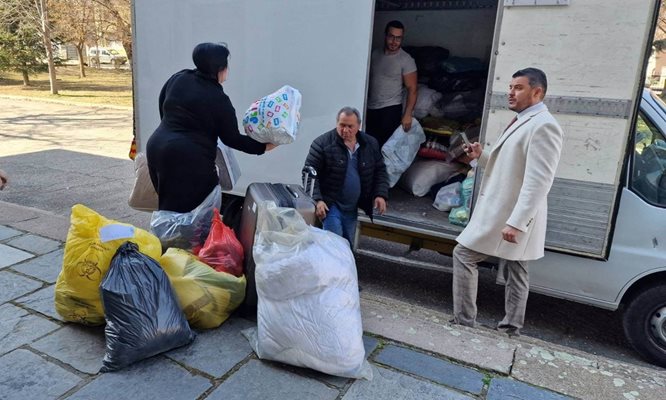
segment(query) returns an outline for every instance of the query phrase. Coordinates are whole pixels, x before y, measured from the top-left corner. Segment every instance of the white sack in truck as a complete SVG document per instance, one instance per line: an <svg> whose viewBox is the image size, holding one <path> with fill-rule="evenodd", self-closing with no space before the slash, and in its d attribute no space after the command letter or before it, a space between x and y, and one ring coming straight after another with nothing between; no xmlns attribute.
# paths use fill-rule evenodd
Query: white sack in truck
<svg viewBox="0 0 666 400"><path fill-rule="evenodd" d="M275 92L256 101L249 107L244 116L243 123L244 129L247 135L262 143L287 144L291 143L296 139L300 118L301 95L298 90L290 86L286 85Z"/></svg>
<svg viewBox="0 0 666 400"><path fill-rule="evenodd" d="M255 278L258 297L257 328L243 332L259 358L278 361L292 365L309 368L328 374L353 378L372 379L372 371L365 355L356 269L354 258L347 241L340 236L307 225L298 212L291 208L278 208L271 201L260 205L253 255L256 263Z"/></svg>
<svg viewBox="0 0 666 400"><path fill-rule="evenodd" d="M464 165L456 162L450 162L430 159L426 160L420 159L413 163L402 176L399 182L399 186L417 197L423 197L429 192L432 186L438 183L444 182L464 168Z"/></svg>
<svg viewBox="0 0 666 400"><path fill-rule="evenodd" d="M418 94L416 103L413 110L413 116L419 120L428 116L429 112L437 103L442 98L442 94L422 84L418 84ZM407 94L406 90L403 99L403 113L406 106L407 100Z"/></svg>
<svg viewBox="0 0 666 400"><path fill-rule="evenodd" d="M422 143L426 142L426 137L423 129L416 119L412 118L412 125L409 131L405 132L401 125L396 129L392 135L382 147L382 153L386 167L389 179L389 186L392 187L397 183L403 173L413 162Z"/></svg>

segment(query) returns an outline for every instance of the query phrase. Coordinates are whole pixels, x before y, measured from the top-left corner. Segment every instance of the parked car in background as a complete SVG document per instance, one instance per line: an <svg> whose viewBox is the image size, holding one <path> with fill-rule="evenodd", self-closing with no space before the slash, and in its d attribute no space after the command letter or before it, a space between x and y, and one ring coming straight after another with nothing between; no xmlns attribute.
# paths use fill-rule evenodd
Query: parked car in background
<svg viewBox="0 0 666 400"><path fill-rule="evenodd" d="M107 64L112 64L118 66L125 64L127 62L127 58L114 49L98 48L91 48L88 53L90 65Z"/></svg>

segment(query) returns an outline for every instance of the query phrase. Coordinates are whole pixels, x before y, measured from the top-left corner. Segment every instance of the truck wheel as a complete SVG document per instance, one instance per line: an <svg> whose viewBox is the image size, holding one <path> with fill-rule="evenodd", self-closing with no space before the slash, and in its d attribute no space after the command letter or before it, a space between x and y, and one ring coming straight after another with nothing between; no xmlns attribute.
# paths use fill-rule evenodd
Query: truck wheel
<svg viewBox="0 0 666 400"><path fill-rule="evenodd" d="M666 283L660 283L645 290L634 297L628 304L623 316L623 325L626 338L638 353L645 358L658 365L666 368Z"/></svg>

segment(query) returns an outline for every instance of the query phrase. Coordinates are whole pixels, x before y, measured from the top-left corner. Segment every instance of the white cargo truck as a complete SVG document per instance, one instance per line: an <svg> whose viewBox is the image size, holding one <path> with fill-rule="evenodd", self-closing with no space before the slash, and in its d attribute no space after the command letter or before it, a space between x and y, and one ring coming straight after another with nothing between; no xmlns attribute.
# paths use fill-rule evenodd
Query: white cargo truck
<svg viewBox="0 0 666 400"><path fill-rule="evenodd" d="M543 69L549 77L547 104L567 135L557 176L549 198L549 220L546 257L530 265L532 291L624 313L624 330L630 343L647 359L666 367L666 112L662 102L641 88L659 3L655 0L432 0L143 0L134 2L134 97L136 134L142 150L159 122L157 99L162 85L173 72L192 67L191 51L198 42L226 42L231 51L229 80L223 85L237 108L238 119L252 102L288 83L303 93L302 119L297 141L259 157L237 153L243 175L230 195L243 196L250 182L300 183L302 166L313 138L334 127L336 111L346 104L365 110L371 49L381 47L385 23L396 18L406 26L404 46L445 48L451 57L483 65L480 108L466 124L477 125L482 143L490 147L514 114L507 109L506 94L513 71L529 66ZM432 208L432 199L411 196L397 187L390 192L389 211L383 217L360 217L358 234L408 245L410 249L428 249L449 254L462 228L448 223L448 214ZM403 264L446 270L443 266L415 261L408 256L392 257L357 247L356 252L390 259ZM448 133L433 129L429 132L446 142Z"/></svg>

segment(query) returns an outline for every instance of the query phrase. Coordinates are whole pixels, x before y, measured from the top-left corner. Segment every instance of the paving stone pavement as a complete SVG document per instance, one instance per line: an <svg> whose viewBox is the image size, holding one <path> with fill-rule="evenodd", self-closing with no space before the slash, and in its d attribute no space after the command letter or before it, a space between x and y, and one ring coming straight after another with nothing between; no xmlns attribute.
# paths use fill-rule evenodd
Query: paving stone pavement
<svg viewBox="0 0 666 400"><path fill-rule="evenodd" d="M218 328L200 332L192 344L137 363L121 371L102 374L98 373L105 351L104 331L102 327L91 328L63 322L56 312L53 303L54 285L61 267L64 243L46 237L0 225L0 399L157 399L161 400L202 399L345 399L449 399L454 400L477 399L497 400L501 399L558 400L569 397L518 381L496 371L474 368L464 360L455 361L429 351L414 348L398 341L368 334L364 335L364 345L374 373L373 381L334 377L310 370L257 359L240 331L255 326L255 322L235 316Z"/></svg>

